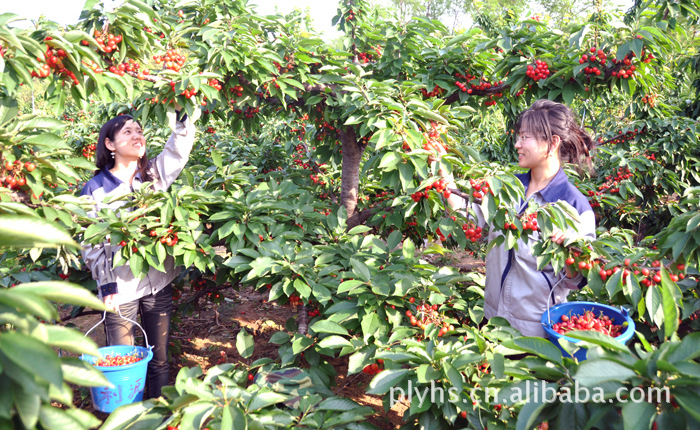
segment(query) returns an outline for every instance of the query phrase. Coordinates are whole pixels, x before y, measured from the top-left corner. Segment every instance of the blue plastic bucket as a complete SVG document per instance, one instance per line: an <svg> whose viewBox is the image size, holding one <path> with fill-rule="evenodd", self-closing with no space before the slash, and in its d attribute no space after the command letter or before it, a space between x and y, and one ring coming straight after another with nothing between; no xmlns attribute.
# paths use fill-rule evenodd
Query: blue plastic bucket
<svg viewBox="0 0 700 430"><path fill-rule="evenodd" d="M120 406L136 402L142 401L145 385L148 364L154 356L150 349L139 346L118 345L99 348L100 353L103 357L110 356L136 355L143 358L139 361L131 364L119 366L97 366L98 357L83 355L81 359L91 364L103 373L106 378L114 387L91 387L91 395L94 408L102 412L110 413Z"/></svg>
<svg viewBox="0 0 700 430"><path fill-rule="evenodd" d="M132 364L117 366L97 366L98 357L82 354L81 359L91 364L97 369L101 371L112 386L96 387L91 387L91 395L95 409L102 412L110 413L120 406L136 402L142 401L146 380L148 364L153 357L152 346L149 346L146 332L137 322L125 317L118 311L120 317L134 324L142 330L147 347L124 345L116 345L103 347L98 349L101 357L114 356L136 355L142 359ZM106 319L106 310L102 319L84 335L86 336Z"/></svg>
<svg viewBox="0 0 700 430"><path fill-rule="evenodd" d="M560 334L553 330L552 326L561 321L562 316L582 315L587 310L592 311L597 317L601 314L608 316L617 325L623 325L626 321L627 325L621 334L613 339L623 344L627 344L634 334L635 330L635 323L629 315L627 310L623 308L617 309L613 307L593 302L568 302L560 304L548 309L541 317L541 322L550 341L560 349L565 357L572 357L559 345L559 339L564 339L573 343L578 343L579 340ZM579 348L574 354L574 358L580 361L585 361L587 354L587 349L583 348Z"/></svg>

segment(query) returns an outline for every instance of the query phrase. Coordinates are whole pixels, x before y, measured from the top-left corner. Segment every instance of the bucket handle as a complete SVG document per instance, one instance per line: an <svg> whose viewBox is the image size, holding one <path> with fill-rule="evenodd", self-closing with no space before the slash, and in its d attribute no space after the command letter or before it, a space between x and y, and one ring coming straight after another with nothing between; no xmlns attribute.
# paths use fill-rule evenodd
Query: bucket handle
<svg viewBox="0 0 700 430"><path fill-rule="evenodd" d="M547 323L542 325L548 326L546 327L551 327L552 323L551 324L550 309L550 304L552 296L553 293L555 289L564 279L564 277L562 277L559 281L554 284L550 290L547 301Z"/></svg>
<svg viewBox="0 0 700 430"><path fill-rule="evenodd" d="M137 322L123 316L120 309L117 309L118 313L121 318L134 324L141 329L143 333L146 346L150 351L153 347L149 345L146 332L141 325ZM85 337L98 326L105 321L106 317L107 311L104 311L102 319L95 325L86 332Z"/></svg>

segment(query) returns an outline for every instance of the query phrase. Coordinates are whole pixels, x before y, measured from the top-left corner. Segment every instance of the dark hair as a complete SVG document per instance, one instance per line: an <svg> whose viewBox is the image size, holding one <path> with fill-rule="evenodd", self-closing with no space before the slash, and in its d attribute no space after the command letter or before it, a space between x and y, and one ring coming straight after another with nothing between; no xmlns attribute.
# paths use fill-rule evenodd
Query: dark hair
<svg viewBox="0 0 700 430"><path fill-rule="evenodd" d="M525 129L536 137L538 141L547 142L549 151L551 148L553 135L559 136L561 141L559 149L559 157L562 162L574 164L584 170L593 171L592 157L595 146L593 139L579 124L573 113L566 105L549 100L541 99L533 103L531 107L521 113L517 120L515 128L516 137L522 129Z"/></svg>
<svg viewBox="0 0 700 430"><path fill-rule="evenodd" d="M140 126L142 125L130 115L119 115L109 120L101 127L96 148L96 158L95 162L98 169L95 174L104 169L110 169L114 167L115 161L110 150L108 150L105 144L106 139L114 141L116 135L124 126L131 119ZM139 159L137 173L141 173L141 177L144 182L149 181L152 179L148 173L148 158L146 153Z"/></svg>

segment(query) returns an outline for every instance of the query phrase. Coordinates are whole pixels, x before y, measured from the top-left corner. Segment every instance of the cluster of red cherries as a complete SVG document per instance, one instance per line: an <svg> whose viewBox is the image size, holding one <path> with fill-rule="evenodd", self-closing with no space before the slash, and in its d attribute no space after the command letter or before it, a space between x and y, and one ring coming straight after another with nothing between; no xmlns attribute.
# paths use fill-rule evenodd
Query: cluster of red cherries
<svg viewBox="0 0 700 430"><path fill-rule="evenodd" d="M532 79L536 82L543 79L546 79L551 73L548 68L548 64L542 60L536 59L535 61L535 65L527 65L526 75Z"/></svg>
<svg viewBox="0 0 700 430"><path fill-rule="evenodd" d="M96 366L107 367L120 366L132 364L140 361L144 358L137 352L133 352L135 353L124 355L108 355L103 358L97 360L95 364Z"/></svg>
<svg viewBox="0 0 700 430"><path fill-rule="evenodd" d="M465 234L466 238L472 242L476 242L480 240L482 236L482 228L478 226L471 224L465 223L462 227Z"/></svg>
<svg viewBox="0 0 700 430"><path fill-rule="evenodd" d="M421 93L426 98L438 97L442 95L444 91L442 88L437 85L435 85L433 90L429 92L425 89L424 88L420 89Z"/></svg>
<svg viewBox="0 0 700 430"><path fill-rule="evenodd" d="M598 317L590 310L585 310L582 315L562 315L560 322L553 324L552 329L561 335L573 330L596 331L612 337L617 337L623 332L623 325L616 325L614 319L602 314Z"/></svg>
<svg viewBox="0 0 700 430"><path fill-rule="evenodd" d="M384 369L384 361L381 359L377 359L376 362L365 366L362 372L369 375L375 375L380 372Z"/></svg>
<svg viewBox="0 0 700 430"><path fill-rule="evenodd" d="M167 51L165 55L161 56L157 55L153 57L154 61L158 64L163 63L166 69L172 70L178 73L185 64L186 60L185 56L181 55L174 49L172 49Z"/></svg>
<svg viewBox="0 0 700 430"><path fill-rule="evenodd" d="M414 202L419 202L421 199L429 197L429 192L432 188L438 193L443 195L446 198L450 198L451 192L447 187L446 183L444 179L441 179L429 185L425 189L425 191L419 191L412 194L411 193L411 197Z"/></svg>

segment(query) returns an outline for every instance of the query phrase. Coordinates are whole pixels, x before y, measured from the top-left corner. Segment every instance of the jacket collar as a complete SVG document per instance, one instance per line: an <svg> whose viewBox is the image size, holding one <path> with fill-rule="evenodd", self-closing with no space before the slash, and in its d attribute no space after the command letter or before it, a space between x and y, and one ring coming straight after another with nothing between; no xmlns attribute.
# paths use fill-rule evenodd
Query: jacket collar
<svg viewBox="0 0 700 430"><path fill-rule="evenodd" d="M104 168L100 173L103 177L102 184L105 193L107 194L122 185L124 182L120 179L111 173L111 172L108 168ZM141 179L140 172L137 172L134 178L134 182L139 182L140 184Z"/></svg>
<svg viewBox="0 0 700 430"><path fill-rule="evenodd" d="M545 201L552 203L562 199L562 197L566 191L566 186L568 183L568 178L561 167L558 172L546 187L539 192ZM526 190L531 179L531 170L519 177Z"/></svg>
<svg viewBox="0 0 700 430"><path fill-rule="evenodd" d="M118 187L123 183L121 180L111 173L109 169L105 168L99 173L103 176L102 181L102 186L104 190L105 194L108 194Z"/></svg>

